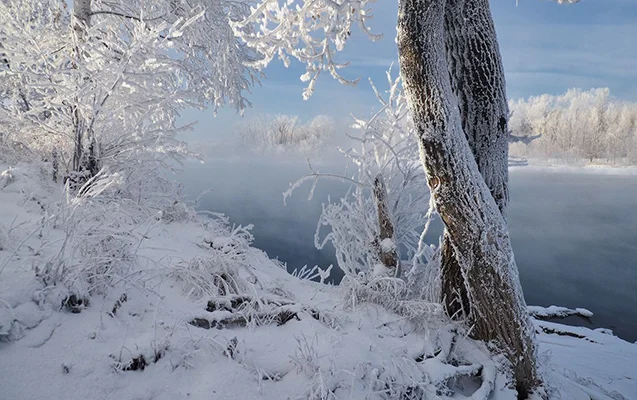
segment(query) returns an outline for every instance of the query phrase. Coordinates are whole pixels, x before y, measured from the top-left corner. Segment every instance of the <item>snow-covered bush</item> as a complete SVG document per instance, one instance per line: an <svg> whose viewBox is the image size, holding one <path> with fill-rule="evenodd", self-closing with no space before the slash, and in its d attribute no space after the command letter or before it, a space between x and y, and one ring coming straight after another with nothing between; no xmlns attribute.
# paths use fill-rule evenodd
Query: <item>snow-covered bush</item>
<svg viewBox="0 0 637 400"><path fill-rule="evenodd" d="M43 238L42 248L52 247L56 250L46 259L37 258L33 265L36 275L45 286L57 285L67 290L71 294L84 298L97 293L106 294L112 287L121 283L136 284L138 277L131 275L135 269L137 258L136 253L143 236L132 232L130 227L140 224L150 219L148 211L135 203L118 197L121 178L120 174L110 172L105 167L73 193L67 183L62 193L63 196L58 203L49 204L40 223L36 233Z"/></svg>
<svg viewBox="0 0 637 400"><path fill-rule="evenodd" d="M377 277L372 279L367 282L361 282L357 280L346 277L340 286L343 296L343 301L346 306L355 309L361 304L368 303L372 303L380 305L422 326L427 326L431 329L445 319L443 306L438 303L425 301L411 298L411 289L406 281L401 279L390 277Z"/></svg>
<svg viewBox="0 0 637 400"><path fill-rule="evenodd" d="M81 206L68 206L51 220L45 222L42 229L49 232L54 227L63 232L62 245L58 253L43 265L35 265L36 275L46 285L61 285L77 296L86 297L97 293L105 294L114 286L121 283L135 284L138 277L130 277L137 262L136 250L141 239L122 228L117 219L129 217L118 213L116 203L98 200Z"/></svg>
<svg viewBox="0 0 637 400"><path fill-rule="evenodd" d="M165 223L178 222L187 222L191 221L195 218L196 214L193 209L182 201L176 200L170 206L166 207L158 213L158 217L161 221Z"/></svg>
<svg viewBox="0 0 637 400"><path fill-rule="evenodd" d="M387 76L389 87L386 97L371 84L382 107L368 120L356 119L353 126L361 134L349 136L357 146L341 151L357 168L353 177L324 174L314 171L297 181L283 196L288 196L303 183L313 181L314 186L320 178L337 178L352 184L347 194L338 201L329 200L324 204L315 235L315 245L321 250L329 241L334 245L339 267L351 278L358 278L361 273L366 279L383 271L380 253L390 250L397 252L401 260L409 260L422 251L420 234L428 219L429 200L424 171L418 160L419 155L414 131L401 88L399 79L393 79L389 70ZM386 192L383 200L393 232L393 238L381 238L378 197L373 191L383 181Z"/></svg>
<svg viewBox="0 0 637 400"><path fill-rule="evenodd" d="M250 232L251 226L230 226L227 217L220 215L215 215L211 221L206 221L208 234L202 241L202 245L208 250L204 256L199 256L180 263L170 268L169 275L183 282L185 292L194 298L236 295L250 293L250 283L245 275L240 274L246 271L251 261L246 257L253 237Z"/></svg>

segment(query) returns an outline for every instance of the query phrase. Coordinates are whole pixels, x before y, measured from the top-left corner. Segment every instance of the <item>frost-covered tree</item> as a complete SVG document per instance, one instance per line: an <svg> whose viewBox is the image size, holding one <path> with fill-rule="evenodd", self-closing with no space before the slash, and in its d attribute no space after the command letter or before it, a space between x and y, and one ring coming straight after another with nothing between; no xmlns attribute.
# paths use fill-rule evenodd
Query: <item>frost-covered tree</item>
<svg viewBox="0 0 637 400"><path fill-rule="evenodd" d="M427 172L429 186L438 211L445 224L448 247L443 248L442 280L444 295L457 297L460 307L467 307L473 327L473 336L486 341L495 341L510 361L519 394L525 396L540 383L535 363L536 355L533 331L526 312L504 215L508 201L506 164L508 139L506 99L504 95L504 78L488 2L480 0L456 3L439 0L407 0L400 3L398 30L399 56L405 87L419 136L422 160ZM463 100L457 93L463 89L454 86L453 76L464 76L454 72L448 53L456 54L469 71L475 70L473 86L470 81L465 87L469 96L484 93L485 100L492 108L485 116L486 122L482 130L478 125L473 129L482 136L472 141L472 129L467 120L477 118L462 108ZM457 17L469 32L481 34L467 36L460 41L476 50L468 54L444 41L451 29L448 20L449 13L458 13ZM473 12L474 18L463 18L464 12ZM471 56L483 57L473 61Z"/></svg>
<svg viewBox="0 0 637 400"><path fill-rule="evenodd" d="M243 93L260 74L246 64L256 60L255 54L235 37L230 22L244 18L250 13L247 3L239 1L122 1L78 0L71 3L58 0L0 2L0 94L3 100L0 110L0 122L10 145L26 147L47 160L55 152L71 180L82 184L104 167L125 176L129 187L141 194L158 166L164 166L188 154L185 144L176 139L176 134L189 126L179 126L177 122L180 111L186 108L220 107L228 104L241 110L249 104Z"/></svg>

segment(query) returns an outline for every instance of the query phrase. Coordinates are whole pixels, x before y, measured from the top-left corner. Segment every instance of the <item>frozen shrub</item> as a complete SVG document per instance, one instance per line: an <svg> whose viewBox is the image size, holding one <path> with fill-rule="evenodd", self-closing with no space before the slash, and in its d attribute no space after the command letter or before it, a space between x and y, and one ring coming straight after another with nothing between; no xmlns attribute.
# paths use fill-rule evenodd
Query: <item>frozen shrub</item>
<svg viewBox="0 0 637 400"><path fill-rule="evenodd" d="M366 280L372 278L378 265L383 264L382 243L392 243L392 257L395 261L412 259L416 256L429 255L424 253L420 234L430 217L429 193L426 189L425 173L420 163L414 128L409 115L405 98L400 87L400 79L391 77L391 71L387 71L389 89L386 95L371 84L382 107L367 120L356 118L353 126L360 134L350 137L355 143L354 147L341 151L357 168L352 176L326 174L313 170L290 187L284 196L289 197L295 189L305 182L313 182L314 186L319 179L339 179L352 185L346 195L335 201L329 198L322 211L315 235L315 246L321 250L329 241L334 245L339 268L350 278ZM380 225L392 226L388 231L392 237L382 237L384 228ZM382 194L375 191L382 186Z"/></svg>
<svg viewBox="0 0 637 400"><path fill-rule="evenodd" d="M241 271L247 271L250 267L250 262L246 257L253 238L250 232L251 226L230 227L225 216L217 215L216 218L208 219L206 223L209 234L203 238L203 244L207 250L206 256L198 256L190 260L179 263L171 270L170 275L185 283L185 291L196 298L207 296L211 297L218 296L224 296L249 292L250 284L245 277L241 275Z"/></svg>
<svg viewBox="0 0 637 400"><path fill-rule="evenodd" d="M194 219L195 213L193 209L184 203L176 200L169 206L160 211L158 215L158 218L165 223L178 222L188 222Z"/></svg>

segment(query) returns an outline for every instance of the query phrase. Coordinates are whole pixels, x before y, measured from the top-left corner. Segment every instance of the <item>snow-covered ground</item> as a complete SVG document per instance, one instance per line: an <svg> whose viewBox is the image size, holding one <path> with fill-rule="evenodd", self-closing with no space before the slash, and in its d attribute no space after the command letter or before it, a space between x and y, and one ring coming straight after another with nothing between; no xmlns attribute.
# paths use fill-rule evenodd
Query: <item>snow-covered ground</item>
<svg viewBox="0 0 637 400"><path fill-rule="evenodd" d="M504 375L496 362L489 359L482 345L464 337L460 328L445 321L435 305L386 300L383 308L369 289L352 283L334 287L293 277L261 251L249 246L251 234L244 228L230 225L219 215L203 220L178 203L156 214L142 211L132 203L86 199L79 205L64 197L58 185L51 183L48 165L0 165L0 373L0 399L167 399L385 399L486 398L480 395L495 387L489 399L515 399L513 391L504 387ZM637 347L601 330L572 327L536 320L541 360L552 399L637 399ZM535 315L565 310L533 308Z"/></svg>

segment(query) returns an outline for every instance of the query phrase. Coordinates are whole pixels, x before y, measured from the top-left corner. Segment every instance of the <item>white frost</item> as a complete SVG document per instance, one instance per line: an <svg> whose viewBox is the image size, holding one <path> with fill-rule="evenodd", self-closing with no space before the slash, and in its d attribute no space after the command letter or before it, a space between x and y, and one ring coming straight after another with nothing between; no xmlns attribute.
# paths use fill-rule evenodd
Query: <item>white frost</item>
<svg viewBox="0 0 637 400"><path fill-rule="evenodd" d="M393 251L396 250L396 245L394 241L390 238L385 238L380 242L381 249L384 253L388 253Z"/></svg>

